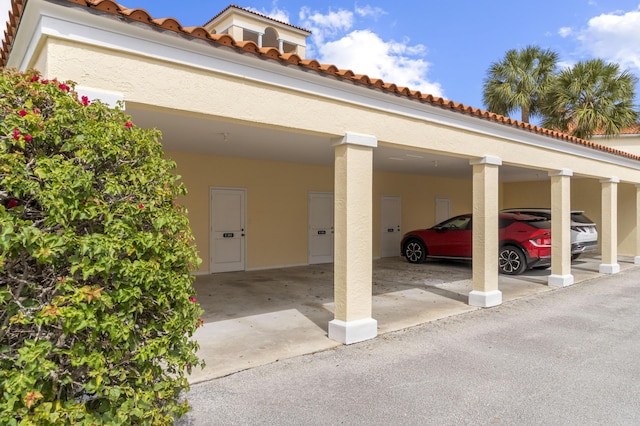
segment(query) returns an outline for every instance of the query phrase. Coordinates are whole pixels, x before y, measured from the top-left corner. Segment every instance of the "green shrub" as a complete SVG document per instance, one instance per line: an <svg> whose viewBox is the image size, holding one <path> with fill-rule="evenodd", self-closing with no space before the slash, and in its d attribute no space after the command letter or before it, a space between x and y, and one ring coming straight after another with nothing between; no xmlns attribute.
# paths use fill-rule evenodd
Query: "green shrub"
<svg viewBox="0 0 640 426"><path fill-rule="evenodd" d="M195 301L190 272L199 263L184 210L174 200L186 192L172 171L176 164L163 158L158 131L137 128L122 110L77 97L72 83L41 79L38 73L3 70L0 79L0 424L170 424L189 409L181 395L189 388L185 375L202 362L196 356L197 344L191 338L200 322L201 309Z"/></svg>

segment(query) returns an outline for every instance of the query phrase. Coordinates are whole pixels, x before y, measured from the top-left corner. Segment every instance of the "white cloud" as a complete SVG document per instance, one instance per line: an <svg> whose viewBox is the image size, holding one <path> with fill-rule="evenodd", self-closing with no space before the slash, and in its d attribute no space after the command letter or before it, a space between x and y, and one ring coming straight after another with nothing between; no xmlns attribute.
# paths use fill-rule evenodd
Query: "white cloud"
<svg viewBox="0 0 640 426"><path fill-rule="evenodd" d="M355 11L356 14L363 17L372 17L376 20L382 16L388 13L382 9L378 7L374 7L367 5L363 7L356 6Z"/></svg>
<svg viewBox="0 0 640 426"><path fill-rule="evenodd" d="M387 82L438 95L442 92L442 88L436 84L425 81L424 77L428 71L429 63L420 58L414 58L415 53L423 50L422 46L408 46L404 43L390 42L385 42L377 35L368 30L356 30L335 41L329 42L319 48L322 58L331 63L338 64L340 68L349 69L359 74L365 74L373 78L380 78Z"/></svg>
<svg viewBox="0 0 640 426"><path fill-rule="evenodd" d="M326 15L316 11L312 12L308 7L303 7L299 15L302 22L302 26L312 31L313 37L313 43L318 46L324 44L325 40L333 38L351 29L354 22L354 16L353 12L342 9L335 11L330 11Z"/></svg>
<svg viewBox="0 0 640 426"><path fill-rule="evenodd" d="M312 31L307 47L307 57L316 59L322 63L335 65L341 69L348 69L357 74L365 74L372 78L376 78L428 94L445 97L441 85L428 79L429 63L424 59L427 49L422 44L412 45L408 39L400 41L384 40L357 18L371 18L376 19L386 13L382 9L365 6L356 8L354 12L342 9L325 14L305 8L300 11L301 26Z"/></svg>
<svg viewBox="0 0 640 426"><path fill-rule="evenodd" d="M603 14L590 19L586 28L580 34L578 38L586 50L593 56L618 63L625 68L633 68L636 73L640 70L640 8L627 12L616 12L608 14Z"/></svg>
<svg viewBox="0 0 640 426"><path fill-rule="evenodd" d="M565 38L569 36L573 33L572 29L569 27L563 27L559 29L558 34L563 38Z"/></svg>

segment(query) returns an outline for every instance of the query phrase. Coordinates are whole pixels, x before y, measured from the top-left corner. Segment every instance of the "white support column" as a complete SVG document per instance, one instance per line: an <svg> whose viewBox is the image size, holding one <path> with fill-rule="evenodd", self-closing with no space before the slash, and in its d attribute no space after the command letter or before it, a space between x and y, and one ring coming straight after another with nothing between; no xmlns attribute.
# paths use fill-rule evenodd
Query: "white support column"
<svg viewBox="0 0 640 426"><path fill-rule="evenodd" d="M280 53L284 53L284 40L282 39L278 39L278 48Z"/></svg>
<svg viewBox="0 0 640 426"><path fill-rule="evenodd" d="M499 206L498 202L499 196L499 167L502 163L501 159L497 157L487 156L480 159L471 160L470 163L473 167L473 218L472 267L473 289L469 295L469 305L484 307L496 306L502 304L502 294L498 288L498 261L499 243L498 212Z"/></svg>
<svg viewBox="0 0 640 426"><path fill-rule="evenodd" d="M261 48L263 47L263 33L258 33L258 47Z"/></svg>
<svg viewBox="0 0 640 426"><path fill-rule="evenodd" d="M617 261L617 185L619 182L619 178L613 176L612 178L599 180L601 184L602 232L601 244L602 252L602 262L599 267L599 272L606 274L614 274L620 272L620 267Z"/></svg>
<svg viewBox="0 0 640 426"><path fill-rule="evenodd" d="M634 264L640 264L640 184L636 184L636 225L635 229L636 237L635 255L634 260Z"/></svg>
<svg viewBox="0 0 640 426"><path fill-rule="evenodd" d="M377 321L372 318L372 222L373 150L377 145L377 139L373 136L350 133L346 133L344 137L335 142L335 195L334 212L335 216L334 287L334 297L335 301L334 320L329 322L329 338L348 344L370 339L377 337Z"/></svg>
<svg viewBox="0 0 640 426"><path fill-rule="evenodd" d="M551 213L552 259L551 274L548 279L548 285L554 287L565 287L574 284L574 278L571 272L571 233L570 226L571 222L570 191L570 182L573 172L567 168L562 170L548 173L551 179Z"/></svg>

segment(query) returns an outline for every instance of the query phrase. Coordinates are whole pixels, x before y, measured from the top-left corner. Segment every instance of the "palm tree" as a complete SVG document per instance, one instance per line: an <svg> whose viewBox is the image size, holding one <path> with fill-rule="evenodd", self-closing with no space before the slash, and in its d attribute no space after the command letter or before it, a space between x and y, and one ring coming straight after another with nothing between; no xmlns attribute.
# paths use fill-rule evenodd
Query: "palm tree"
<svg viewBox="0 0 640 426"><path fill-rule="evenodd" d="M628 71L621 71L618 64L606 63L599 58L576 63L572 68L568 68L560 72L548 93L543 110L543 126L569 133L579 138L588 139L597 131L609 136L617 135L624 129L634 124L638 119L638 111L634 109L635 85L638 79Z"/></svg>
<svg viewBox="0 0 640 426"><path fill-rule="evenodd" d="M507 51L503 60L499 62L492 63L487 73L483 88L483 101L489 111L507 116L520 108L522 121L528 123L531 116L540 115L540 102L549 86L555 72L558 59L558 54L550 50L543 50L537 46L528 46L518 51L514 49Z"/></svg>

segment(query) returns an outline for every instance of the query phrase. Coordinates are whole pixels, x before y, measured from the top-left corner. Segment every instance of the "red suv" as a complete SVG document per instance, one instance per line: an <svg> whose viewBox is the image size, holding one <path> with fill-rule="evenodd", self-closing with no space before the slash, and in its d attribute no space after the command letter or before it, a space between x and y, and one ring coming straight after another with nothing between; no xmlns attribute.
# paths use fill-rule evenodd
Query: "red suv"
<svg viewBox="0 0 640 426"><path fill-rule="evenodd" d="M534 267L549 267L551 259L551 222L543 217L513 213L499 213L499 255L498 263L500 273L515 275ZM401 244L402 255L411 263L422 263L428 258L471 259L472 251L472 214L466 214L451 218L428 229L421 229L408 232L403 237Z"/></svg>

